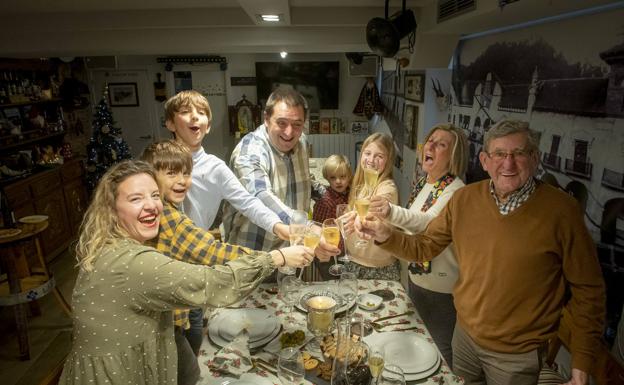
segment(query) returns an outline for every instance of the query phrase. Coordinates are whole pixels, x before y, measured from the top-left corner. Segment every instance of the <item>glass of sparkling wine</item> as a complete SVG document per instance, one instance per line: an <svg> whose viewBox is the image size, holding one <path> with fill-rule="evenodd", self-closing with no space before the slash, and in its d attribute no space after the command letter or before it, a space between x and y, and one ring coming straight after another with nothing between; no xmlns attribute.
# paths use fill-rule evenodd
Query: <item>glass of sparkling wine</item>
<svg viewBox="0 0 624 385"><path fill-rule="evenodd" d="M305 372L303 357L301 352L297 348L289 347L281 350L279 354L277 371L278 377L282 382L282 384L293 385L298 385L303 383Z"/></svg>
<svg viewBox="0 0 624 385"><path fill-rule="evenodd" d="M355 209L361 221L365 218L368 213L370 205L370 195L373 190L366 184L359 187L356 191L356 195L355 199L354 204ZM355 243L355 247L365 247L369 245L369 241L362 239L358 239Z"/></svg>
<svg viewBox="0 0 624 385"><path fill-rule="evenodd" d="M320 339L331 332L334 320L334 315L337 304L333 298L321 295L309 298L306 302L307 314L307 329L315 336L313 350L320 351Z"/></svg>
<svg viewBox="0 0 624 385"><path fill-rule="evenodd" d="M340 242L340 237L341 235L338 223L336 219L330 218L332 219L326 219L323 223L323 237L327 243L333 246L338 247ZM329 273L335 276L339 276L343 271L343 265L338 264L336 255L334 257L334 263L329 269Z"/></svg>
<svg viewBox="0 0 624 385"><path fill-rule="evenodd" d="M336 207L336 220L338 224L340 232L342 236L344 247L344 255L338 259L344 263L350 262L350 258L348 254L348 250L346 242L346 233L344 227L347 221L342 217L351 211L348 204L338 204Z"/></svg>
<svg viewBox="0 0 624 385"><path fill-rule="evenodd" d="M290 219L289 230L290 246L303 245L304 241L304 235L306 230L307 218L307 212L299 210L294 210ZM293 267L280 267L278 269L280 273L287 275L294 275L297 270Z"/></svg>
<svg viewBox="0 0 624 385"><path fill-rule="evenodd" d="M365 185L367 185L371 191L375 189L377 185L378 182L379 172L373 165L365 165L363 169Z"/></svg>
<svg viewBox="0 0 624 385"><path fill-rule="evenodd" d="M369 350L368 364L371 374L375 381L375 383L378 383L380 375L384 367L385 358L384 351L379 347L370 347Z"/></svg>

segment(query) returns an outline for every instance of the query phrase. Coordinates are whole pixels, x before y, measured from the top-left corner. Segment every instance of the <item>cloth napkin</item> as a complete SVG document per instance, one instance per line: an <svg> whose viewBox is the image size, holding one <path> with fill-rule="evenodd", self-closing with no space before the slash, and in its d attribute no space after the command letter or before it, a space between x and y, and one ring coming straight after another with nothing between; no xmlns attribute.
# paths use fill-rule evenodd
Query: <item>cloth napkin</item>
<svg viewBox="0 0 624 385"><path fill-rule="evenodd" d="M206 362L206 364L211 371L224 375L230 375L239 378L243 374L251 370L253 366L248 345L249 339L249 334L246 329L242 329L240 333L227 345L217 352L212 359Z"/></svg>

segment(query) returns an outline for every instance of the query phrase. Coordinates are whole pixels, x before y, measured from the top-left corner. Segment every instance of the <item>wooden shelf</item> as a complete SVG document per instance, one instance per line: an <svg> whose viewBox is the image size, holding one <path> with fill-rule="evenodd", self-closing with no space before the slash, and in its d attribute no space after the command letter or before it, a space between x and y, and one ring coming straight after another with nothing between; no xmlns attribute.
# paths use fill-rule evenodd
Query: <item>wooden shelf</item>
<svg viewBox="0 0 624 385"><path fill-rule="evenodd" d="M4 146L0 146L0 151L4 151L9 150L14 148L18 148L26 145L38 142L45 140L61 137L65 135L65 131L61 131L63 132L59 132L38 137L24 140L20 141L20 142Z"/></svg>
<svg viewBox="0 0 624 385"><path fill-rule="evenodd" d="M57 98L52 98L54 99L40 99L42 100L24 102L8 104L0 104L0 108L4 108L17 107L30 105L39 104L51 103L55 102L59 102L62 100Z"/></svg>

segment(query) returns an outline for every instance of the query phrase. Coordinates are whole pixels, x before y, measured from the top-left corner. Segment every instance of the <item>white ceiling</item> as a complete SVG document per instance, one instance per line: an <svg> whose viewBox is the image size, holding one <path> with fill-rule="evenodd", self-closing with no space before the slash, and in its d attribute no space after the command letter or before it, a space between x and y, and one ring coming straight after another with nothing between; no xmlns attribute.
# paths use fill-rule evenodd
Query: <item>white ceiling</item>
<svg viewBox="0 0 624 385"><path fill-rule="evenodd" d="M368 52L365 30L367 22L374 17L384 17L384 0L125 0L1 0L0 5L0 24L3 28L0 43L0 56L9 57L116 55L264 53L285 50L291 52ZM472 33L616 2L611 0L520 0L500 10L497 0L476 0L476 10L442 23L436 23L437 0L407 0L407 7L414 10L417 21L417 44L430 50L442 45L446 56L447 45L453 45L461 34ZM260 13L282 13L286 20L278 26L262 24L255 16ZM401 8L401 0L390 0L390 15Z"/></svg>

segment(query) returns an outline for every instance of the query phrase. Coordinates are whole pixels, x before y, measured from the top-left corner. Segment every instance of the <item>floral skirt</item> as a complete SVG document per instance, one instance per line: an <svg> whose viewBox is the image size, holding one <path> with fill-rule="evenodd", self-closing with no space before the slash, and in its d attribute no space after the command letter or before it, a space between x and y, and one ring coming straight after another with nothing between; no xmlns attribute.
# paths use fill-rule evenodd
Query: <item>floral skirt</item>
<svg viewBox="0 0 624 385"><path fill-rule="evenodd" d="M352 261L345 263L344 267L345 271L355 273L358 279L368 279L387 280L400 281L401 277L401 266L399 261L395 259L395 262L389 265L382 267L370 267L364 266Z"/></svg>

